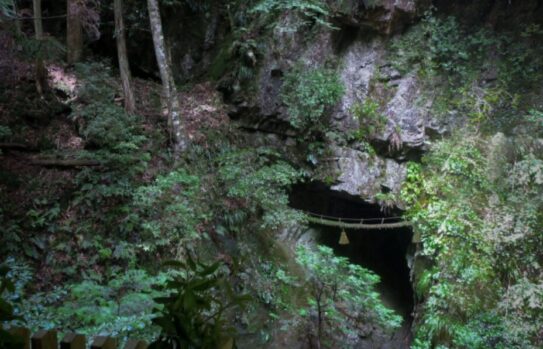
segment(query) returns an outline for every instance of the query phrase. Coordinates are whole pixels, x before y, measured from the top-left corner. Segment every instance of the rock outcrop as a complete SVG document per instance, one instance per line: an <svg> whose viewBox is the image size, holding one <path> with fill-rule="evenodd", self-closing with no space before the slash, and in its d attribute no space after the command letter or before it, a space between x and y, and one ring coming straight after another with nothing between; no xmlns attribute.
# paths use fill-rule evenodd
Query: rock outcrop
<svg viewBox="0 0 543 349"><path fill-rule="evenodd" d="M340 24L364 29L387 35L399 32L412 22L417 16L422 14L430 5L430 1L426 0L385 0L381 1L369 0L344 0L335 5L335 18Z"/></svg>
<svg viewBox="0 0 543 349"><path fill-rule="evenodd" d="M405 164L399 163L391 159L386 159L349 148L333 147L335 171L338 173L338 183L332 186L331 189L337 191L344 192L354 196L360 197L369 202L375 202L375 198L378 193L384 192L399 193L407 172Z"/></svg>

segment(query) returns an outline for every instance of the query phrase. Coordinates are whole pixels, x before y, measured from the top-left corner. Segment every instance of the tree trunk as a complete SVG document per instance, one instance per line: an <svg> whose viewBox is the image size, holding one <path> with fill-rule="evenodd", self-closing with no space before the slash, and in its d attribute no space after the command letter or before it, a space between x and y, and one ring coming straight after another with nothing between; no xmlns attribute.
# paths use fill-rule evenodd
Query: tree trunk
<svg viewBox="0 0 543 349"><path fill-rule="evenodd" d="M38 51L36 61L36 87L38 92L42 97L47 87L47 73L44 62L43 57L43 50L41 46L43 43L43 30L42 19L41 0L33 0L33 12L34 20L35 38L40 46L40 48Z"/></svg>
<svg viewBox="0 0 543 349"><path fill-rule="evenodd" d="M211 6L211 15L210 22L208 25L205 35L203 48L206 50L210 50L215 44L217 30L219 22L220 10L220 6L221 4L217 2L213 2Z"/></svg>
<svg viewBox="0 0 543 349"><path fill-rule="evenodd" d="M82 57L83 43L83 35L81 22L77 0L67 0L67 35L66 39L67 57L67 61L70 65L80 61Z"/></svg>
<svg viewBox="0 0 543 349"><path fill-rule="evenodd" d="M119 67L122 83L125 110L130 113L134 113L136 108L135 105L135 100L131 83L131 76L128 58L126 45L124 21L123 20L122 0L114 0L115 30Z"/></svg>
<svg viewBox="0 0 543 349"><path fill-rule="evenodd" d="M178 154L186 149L188 145L184 128L180 119L180 107L177 90L174 80L170 61L166 51L159 8L157 0L147 0L150 22L156 58L159 69L164 91L168 102L168 115L172 130L174 146L174 153Z"/></svg>
<svg viewBox="0 0 543 349"><path fill-rule="evenodd" d="M14 15L15 15L15 20L14 18L16 34L19 38L22 34L22 28L21 21L19 17L19 13L18 8L16 1L17 0L13 0L12 2Z"/></svg>

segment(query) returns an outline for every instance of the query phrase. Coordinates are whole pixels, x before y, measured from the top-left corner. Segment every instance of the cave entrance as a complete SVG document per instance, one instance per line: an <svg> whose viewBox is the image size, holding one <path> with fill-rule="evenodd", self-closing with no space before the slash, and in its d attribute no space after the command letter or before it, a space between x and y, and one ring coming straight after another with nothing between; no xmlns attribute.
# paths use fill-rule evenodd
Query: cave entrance
<svg viewBox="0 0 543 349"><path fill-rule="evenodd" d="M410 279L410 269L407 262L412 256L412 231L410 227L404 227L392 229L362 230L345 229L350 241L349 245L340 245L339 240L341 228L323 226L319 224L310 224L318 232L317 237L318 242L333 248L338 255L348 257L350 261L373 271L381 277L381 282L378 286L378 290L385 305L391 308L404 317L404 330L409 331L414 303L413 291ZM363 219L401 216L402 212L398 210L383 212L378 204L370 204L357 197L334 191L323 183L313 182L306 184L299 184L293 187L290 197L290 203L293 208L331 217Z"/></svg>

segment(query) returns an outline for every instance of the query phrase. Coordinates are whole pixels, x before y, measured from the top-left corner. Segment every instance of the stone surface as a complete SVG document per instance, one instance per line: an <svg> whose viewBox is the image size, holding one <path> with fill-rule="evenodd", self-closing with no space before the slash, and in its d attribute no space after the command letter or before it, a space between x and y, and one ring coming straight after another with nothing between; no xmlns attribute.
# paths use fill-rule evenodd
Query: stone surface
<svg viewBox="0 0 543 349"><path fill-rule="evenodd" d="M391 34L396 33L404 29L408 24L412 23L415 18L426 10L430 4L430 0L382 0L378 1L372 0L344 0L335 5L335 16L337 21L344 25L350 26L354 26L375 31L384 34Z"/></svg>
<svg viewBox="0 0 543 349"><path fill-rule="evenodd" d="M337 178L338 183L330 188L336 191L345 192L351 195L358 196L369 202L375 202L375 195L382 192L383 188L393 193L398 193L406 176L406 168L404 164L398 163L391 159L385 159L355 150L349 148L335 147L333 150L334 153L336 170L339 174Z"/></svg>
<svg viewBox="0 0 543 349"><path fill-rule="evenodd" d="M449 128L446 121L435 119L430 112L431 103L427 100L421 98L422 94L417 77L413 74L402 75L395 69L385 62L385 44L381 39L377 38L370 41L357 40L345 51L341 58L341 78L345 87L345 93L341 101L336 107L332 115L332 121L339 130L346 132L357 130L360 121L354 118L351 111L357 103L363 103L368 99L377 102L381 105L379 112L386 116L387 122L383 131L379 134L374 135L368 141L389 145L392 139L402 142L402 147L410 149L424 149L429 136L448 132Z"/></svg>
<svg viewBox="0 0 543 349"><path fill-rule="evenodd" d="M310 39L307 32L303 31L295 31L285 30L285 28L291 28L297 25L296 23L302 20L296 16L291 14L284 17L274 30L268 51L265 55L257 78L258 84L254 103L258 106L261 115L266 116L274 115L281 120L288 120L286 110L282 104L280 95L283 76L296 64L300 62L309 67L317 67L322 66L325 60L333 55L332 34L328 31L322 31L312 34Z"/></svg>
<svg viewBox="0 0 543 349"><path fill-rule="evenodd" d="M359 128L358 120L354 119L351 112L354 105L363 101L368 97L370 90L370 84L376 69L376 65L379 60L382 53L383 45L379 38L369 42L357 41L348 48L341 58L340 66L343 67L340 74L345 90L344 96L339 104L335 109L332 115L335 124L339 129L344 131Z"/></svg>
<svg viewBox="0 0 543 349"><path fill-rule="evenodd" d="M385 131L379 138L385 142L393 137L393 133L398 133L404 146L412 148L422 147L424 144L427 113L424 107L418 104L418 99L421 94L418 86L416 77L413 75L408 75L399 81L395 94L386 106L385 114L388 119L387 125Z"/></svg>

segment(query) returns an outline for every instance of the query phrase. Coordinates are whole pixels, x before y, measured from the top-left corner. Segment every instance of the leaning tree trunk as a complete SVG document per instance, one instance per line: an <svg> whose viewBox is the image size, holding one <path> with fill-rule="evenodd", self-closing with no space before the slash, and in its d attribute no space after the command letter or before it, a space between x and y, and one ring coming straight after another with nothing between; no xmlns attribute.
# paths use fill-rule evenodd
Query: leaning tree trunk
<svg viewBox="0 0 543 349"><path fill-rule="evenodd" d="M38 51L36 61L36 87L38 92L42 97L47 87L47 73L44 62L43 55L43 38L42 12L41 7L41 0L33 0L33 12L34 20L35 38L40 46L40 48Z"/></svg>
<svg viewBox="0 0 543 349"><path fill-rule="evenodd" d="M124 21L123 19L122 0L114 0L115 30L119 67L122 83L125 110L130 113L135 113L135 100L131 83L131 76L128 58L126 45Z"/></svg>
<svg viewBox="0 0 543 349"><path fill-rule="evenodd" d="M83 43L83 35L82 26L81 22L79 5L77 0L67 0L67 34L66 38L67 60L68 64L73 64L78 62L82 59Z"/></svg>
<svg viewBox="0 0 543 349"><path fill-rule="evenodd" d="M159 8L157 0L147 0L150 22L156 58L159 69L164 91L168 104L168 115L171 126L171 131L173 135L174 149L174 153L178 154L187 148L187 140L184 128L180 119L180 107L177 90L174 80L169 57L166 52Z"/></svg>

